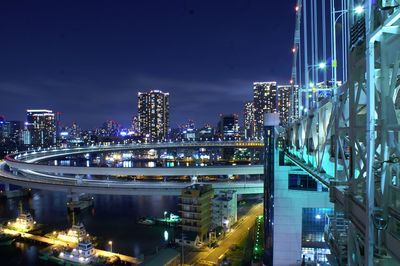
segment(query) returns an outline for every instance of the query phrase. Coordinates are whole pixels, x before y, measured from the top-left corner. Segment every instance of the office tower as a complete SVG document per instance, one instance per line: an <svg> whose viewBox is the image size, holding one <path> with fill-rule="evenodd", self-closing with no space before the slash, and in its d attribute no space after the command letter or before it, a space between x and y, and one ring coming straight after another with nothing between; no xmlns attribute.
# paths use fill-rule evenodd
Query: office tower
<svg viewBox="0 0 400 266"><path fill-rule="evenodd" d="M27 119L26 126L30 136L30 144L36 147L48 147L54 145L56 142L55 114L50 110L35 110L27 110Z"/></svg>
<svg viewBox="0 0 400 266"><path fill-rule="evenodd" d="M290 117L292 119L298 117L298 86L286 85L279 85L277 90L278 94L278 109L280 120L281 125L286 125L289 121ZM291 106L291 103L293 99L293 106ZM292 92L293 89L293 94Z"/></svg>
<svg viewBox="0 0 400 266"><path fill-rule="evenodd" d="M202 241L203 241L207 238L207 234L210 228L212 216L212 199L214 194L212 186L208 184L194 184L182 190L180 200L180 211L182 220L181 222L182 230L185 232L194 232L196 236Z"/></svg>
<svg viewBox="0 0 400 266"><path fill-rule="evenodd" d="M71 128L70 127L70 131L69 135L73 138L79 138L81 134L82 131L78 124L75 122L73 122Z"/></svg>
<svg viewBox="0 0 400 266"><path fill-rule="evenodd" d="M263 121L265 113L272 113L277 112L277 83L274 81L271 82L254 82L253 85L254 100L255 120L255 127L256 129L255 136L258 140L263 138Z"/></svg>
<svg viewBox="0 0 400 266"><path fill-rule="evenodd" d="M138 116L134 115L132 118L132 122L130 132L132 132L132 135L137 136L139 135L139 123Z"/></svg>
<svg viewBox="0 0 400 266"><path fill-rule="evenodd" d="M56 112L54 116L55 132L56 136L56 140L58 143L60 135L62 127L61 124L61 114L60 112Z"/></svg>
<svg viewBox="0 0 400 266"><path fill-rule="evenodd" d="M169 129L169 93L165 93L159 90L153 90L149 92L138 92L138 117L140 134L144 140L152 142L157 141L161 141L167 138L167 136Z"/></svg>
<svg viewBox="0 0 400 266"><path fill-rule="evenodd" d="M214 139L214 129L211 125L207 124L205 125L197 131L197 139L201 141L209 141Z"/></svg>
<svg viewBox="0 0 400 266"><path fill-rule="evenodd" d="M325 262L329 250L324 239L324 229L327 223L327 215L332 213L332 203L329 202L329 196L328 189L319 181L297 166L285 160L283 156L284 150L279 146L278 141L279 135L277 131L279 124L279 114L274 113L265 115L265 129L264 147L265 151L264 192L264 265L301 265L297 262L304 257L306 263L314 255L317 261ZM297 238L300 241L292 241Z"/></svg>
<svg viewBox="0 0 400 266"><path fill-rule="evenodd" d="M5 121L3 125L3 138L13 142L16 144L18 144L20 143L22 127L22 122L20 121Z"/></svg>
<svg viewBox="0 0 400 266"><path fill-rule="evenodd" d="M121 126L117 121L113 120L107 120L107 121L103 123L101 130L100 128L100 134L98 135L105 137L118 136Z"/></svg>
<svg viewBox="0 0 400 266"><path fill-rule="evenodd" d="M191 141L195 140L196 137L195 124L193 120L189 119L188 122L180 127L181 129L182 138L185 140Z"/></svg>
<svg viewBox="0 0 400 266"><path fill-rule="evenodd" d="M251 139L254 137L255 131L255 115L254 102L252 101L248 101L250 102L246 102L244 106L244 136L242 136L246 139Z"/></svg>
<svg viewBox="0 0 400 266"><path fill-rule="evenodd" d="M232 114L224 115L220 114L220 120L218 124L218 133L221 139L227 140L231 140L238 139L239 137L239 132L238 117L236 114Z"/></svg>

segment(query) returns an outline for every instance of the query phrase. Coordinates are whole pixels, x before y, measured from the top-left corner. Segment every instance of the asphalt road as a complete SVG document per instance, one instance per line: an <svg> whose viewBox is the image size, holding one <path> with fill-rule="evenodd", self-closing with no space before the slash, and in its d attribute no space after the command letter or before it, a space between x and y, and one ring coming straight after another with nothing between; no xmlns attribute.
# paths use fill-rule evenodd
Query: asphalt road
<svg viewBox="0 0 400 266"><path fill-rule="evenodd" d="M251 208L246 215L243 216L238 222L237 226L230 232L221 240L219 242L219 247L212 249L207 249L206 251L198 252L195 254L189 254L185 263L191 265L216 265L217 262L224 257L224 256L229 250L232 245L241 243L242 240L246 237L249 232L249 228L251 228L254 224L257 216L262 215L263 209L263 203L258 203Z"/></svg>

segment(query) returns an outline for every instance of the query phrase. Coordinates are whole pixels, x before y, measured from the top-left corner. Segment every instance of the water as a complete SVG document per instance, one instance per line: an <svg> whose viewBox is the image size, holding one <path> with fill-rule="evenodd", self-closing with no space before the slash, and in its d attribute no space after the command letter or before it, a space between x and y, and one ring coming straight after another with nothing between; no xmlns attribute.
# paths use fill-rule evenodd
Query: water
<svg viewBox="0 0 400 266"><path fill-rule="evenodd" d="M137 220L141 217L162 217L165 210L178 214L178 198L173 196L122 196L96 195L94 207L81 212L76 216L78 220L83 222L89 234L97 237L98 249L109 249L108 241L113 240L113 251L136 257L146 257L155 253L157 248L162 248L165 244L164 231L168 230L170 239L174 234L174 230L168 227L158 226L148 226L137 224ZM44 224L44 233L65 229L70 226L72 217L68 214L66 206L66 193L39 191L33 191L32 196L21 200L25 210L29 210L38 224ZM37 258L40 247L24 242L16 242L10 246L0 246L0 265L54 265ZM17 217L19 208L19 199L0 201L0 218L2 222Z"/></svg>

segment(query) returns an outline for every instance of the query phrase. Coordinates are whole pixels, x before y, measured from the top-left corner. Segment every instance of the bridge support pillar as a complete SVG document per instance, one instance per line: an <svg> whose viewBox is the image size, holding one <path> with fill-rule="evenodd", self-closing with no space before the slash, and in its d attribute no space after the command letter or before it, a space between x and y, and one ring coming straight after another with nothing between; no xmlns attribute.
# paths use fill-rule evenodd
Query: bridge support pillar
<svg viewBox="0 0 400 266"><path fill-rule="evenodd" d="M9 183L4 183L4 190L1 191L0 197L4 197L8 199L13 198L23 197L28 195L30 190L22 188L14 188L12 191Z"/></svg>
<svg viewBox="0 0 400 266"><path fill-rule="evenodd" d="M75 176L77 184L82 184L83 177L84 176L78 175Z"/></svg>
<svg viewBox="0 0 400 266"><path fill-rule="evenodd" d="M68 211L80 211L89 207L93 206L94 202L94 198L90 196L83 193L79 193L71 192L67 195L67 207Z"/></svg>

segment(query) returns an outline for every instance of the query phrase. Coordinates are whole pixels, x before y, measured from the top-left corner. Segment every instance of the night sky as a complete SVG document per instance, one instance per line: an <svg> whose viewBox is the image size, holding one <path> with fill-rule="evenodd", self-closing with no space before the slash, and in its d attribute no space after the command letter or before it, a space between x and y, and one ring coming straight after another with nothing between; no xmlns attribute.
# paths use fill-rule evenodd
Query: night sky
<svg viewBox="0 0 400 266"><path fill-rule="evenodd" d="M100 126L106 119L115 119L125 126L129 125L132 115L137 112L137 92L152 89L159 89L170 92L171 128L192 118L198 127L207 122L216 124L219 113L237 113L241 115L244 102L252 99L252 82L273 80L286 83L290 79L295 11L295 0L258 0L236 1L232 0L162 1L140 0L122 1L56 1L2 1L0 7L0 113L10 120L24 120L26 108L46 108L61 112L63 124L69 125L73 120L86 129Z"/></svg>

